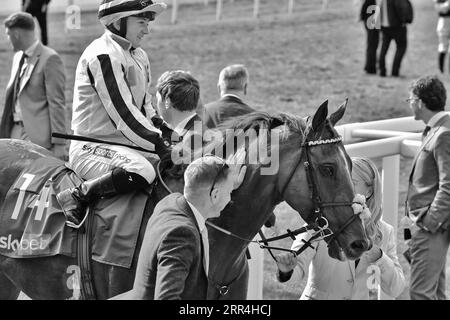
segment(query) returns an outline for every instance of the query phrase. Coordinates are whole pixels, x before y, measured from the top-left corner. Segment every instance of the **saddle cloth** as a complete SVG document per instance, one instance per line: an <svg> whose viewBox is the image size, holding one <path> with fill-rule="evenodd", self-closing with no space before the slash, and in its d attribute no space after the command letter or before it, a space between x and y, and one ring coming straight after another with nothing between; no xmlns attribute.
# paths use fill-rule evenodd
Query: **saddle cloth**
<svg viewBox="0 0 450 320"><path fill-rule="evenodd" d="M59 254L72 257L76 257L77 230L67 227L65 216L56 198L56 194L61 191L79 185L83 181L60 160L52 158L39 158L20 173L7 194L0 211L0 254L13 258L29 258L53 256ZM92 244L92 259L101 263L130 268L134 254L145 207L148 196L141 191L110 198L101 199L94 204L94 218Z"/></svg>

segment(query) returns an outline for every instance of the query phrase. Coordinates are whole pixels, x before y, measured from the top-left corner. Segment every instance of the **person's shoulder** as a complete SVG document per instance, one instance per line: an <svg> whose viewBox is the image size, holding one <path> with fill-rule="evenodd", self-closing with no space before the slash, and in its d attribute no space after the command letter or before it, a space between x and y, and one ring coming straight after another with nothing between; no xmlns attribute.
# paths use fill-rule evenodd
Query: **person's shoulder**
<svg viewBox="0 0 450 320"><path fill-rule="evenodd" d="M383 238L385 238L393 234L394 232L394 227L390 224L384 221L385 220L380 220L379 222L380 230L383 235Z"/></svg>
<svg viewBox="0 0 450 320"><path fill-rule="evenodd" d="M178 209L179 207L178 200L183 196L181 193L175 192L168 195L162 199L158 202L155 208L155 212L166 209L171 208Z"/></svg>

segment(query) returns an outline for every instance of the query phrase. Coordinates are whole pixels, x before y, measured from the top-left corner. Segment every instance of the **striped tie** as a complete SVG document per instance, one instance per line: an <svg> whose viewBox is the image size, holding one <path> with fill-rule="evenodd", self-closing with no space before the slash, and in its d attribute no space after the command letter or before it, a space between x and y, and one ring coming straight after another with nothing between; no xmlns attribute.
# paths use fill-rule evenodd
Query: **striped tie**
<svg viewBox="0 0 450 320"><path fill-rule="evenodd" d="M424 140L431 128L431 127L427 125L424 130L422 134L422 141Z"/></svg>

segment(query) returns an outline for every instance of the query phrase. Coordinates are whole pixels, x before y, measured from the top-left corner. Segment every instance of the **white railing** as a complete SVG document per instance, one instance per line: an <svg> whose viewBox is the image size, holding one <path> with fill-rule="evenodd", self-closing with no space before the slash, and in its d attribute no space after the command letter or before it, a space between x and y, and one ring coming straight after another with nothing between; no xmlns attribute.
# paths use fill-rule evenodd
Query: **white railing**
<svg viewBox="0 0 450 320"><path fill-rule="evenodd" d="M421 132L425 126L423 122L414 120L412 116L394 119L357 123L347 124L335 127L340 135L342 135L347 153L351 156L355 156L373 158L382 158L383 214L383 220L392 225L397 233L397 229L399 197L400 156L409 157L414 157L420 146ZM264 253L257 245L249 247L252 258L249 262L250 272L248 295L248 299L263 299L263 269ZM381 293L380 299L389 299L391 298Z"/></svg>
<svg viewBox="0 0 450 320"><path fill-rule="evenodd" d="M171 21L174 25L178 20L178 7L181 1L177 0L172 0L172 12ZM216 0L216 21L222 20L223 15L223 6L224 0ZM253 18L259 18L260 14L260 0L254 0L253 9ZM287 0L287 11L288 15L293 14L295 5L295 0ZM328 0L322 0L322 11L326 11L328 7ZM204 0L204 5L207 6L209 2L208 0ZM227 0L233 4L234 0Z"/></svg>

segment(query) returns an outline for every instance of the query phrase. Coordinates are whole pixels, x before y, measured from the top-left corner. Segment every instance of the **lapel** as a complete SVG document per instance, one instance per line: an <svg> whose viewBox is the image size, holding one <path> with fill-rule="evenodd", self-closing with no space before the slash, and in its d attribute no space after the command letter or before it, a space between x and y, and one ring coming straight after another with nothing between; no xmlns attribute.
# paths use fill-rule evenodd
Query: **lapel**
<svg viewBox="0 0 450 320"><path fill-rule="evenodd" d="M200 229L194 214L186 199L183 194L176 199L179 208L184 212L189 215L192 220L193 220L200 237L201 249L201 253L204 270L206 275L208 274L209 264L209 253L210 252L206 253L209 249L204 242Z"/></svg>
<svg viewBox="0 0 450 320"><path fill-rule="evenodd" d="M34 69L40 57L42 50L42 44L40 43L39 42L32 57L29 58L28 63L28 67L23 76L19 90L18 95L20 95L20 94L26 85L29 80Z"/></svg>
<svg viewBox="0 0 450 320"><path fill-rule="evenodd" d="M7 85L7 89L10 88L12 88L14 81L15 78L18 71L19 64L22 53L23 55L22 51L20 51L14 54L12 65L11 74L9 81Z"/></svg>
<svg viewBox="0 0 450 320"><path fill-rule="evenodd" d="M447 121L449 116L447 115L443 117L430 129L430 130L428 134L425 138L421 145L421 146L415 156L413 163L412 169L410 173L409 180L409 182L411 182L414 171L418 157L420 153L425 147L429 142L445 121Z"/></svg>
<svg viewBox="0 0 450 320"><path fill-rule="evenodd" d="M181 137L183 137L194 128L194 125L196 121L201 121L201 119L197 114L193 114L195 115L191 117L184 127L181 133Z"/></svg>

